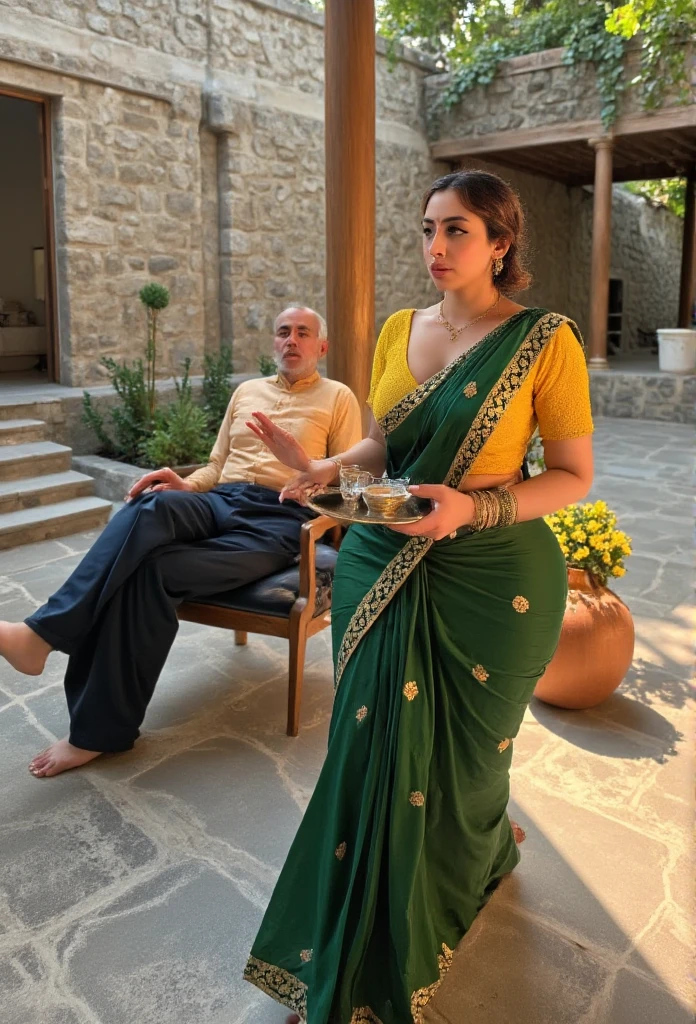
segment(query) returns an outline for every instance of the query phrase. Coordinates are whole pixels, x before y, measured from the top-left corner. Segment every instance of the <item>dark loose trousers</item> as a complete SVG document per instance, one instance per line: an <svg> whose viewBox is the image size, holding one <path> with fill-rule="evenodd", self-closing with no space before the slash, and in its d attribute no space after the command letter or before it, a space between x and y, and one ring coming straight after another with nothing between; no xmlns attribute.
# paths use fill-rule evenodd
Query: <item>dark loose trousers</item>
<svg viewBox="0 0 696 1024"><path fill-rule="evenodd" d="M173 491L146 494L122 507L66 582L26 623L52 647L70 655L64 683L71 722L70 742L81 748L106 752L125 751L133 746L154 688L178 629L176 606L184 600L203 597L242 586L290 566L299 554L300 528L313 514L294 502L278 503L278 492L254 484L224 484L205 494Z"/></svg>

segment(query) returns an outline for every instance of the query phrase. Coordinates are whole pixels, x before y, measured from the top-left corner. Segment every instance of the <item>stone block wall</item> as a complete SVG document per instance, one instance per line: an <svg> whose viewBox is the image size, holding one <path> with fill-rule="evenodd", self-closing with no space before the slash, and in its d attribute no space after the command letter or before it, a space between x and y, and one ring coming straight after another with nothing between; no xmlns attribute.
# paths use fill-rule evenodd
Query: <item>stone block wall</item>
<svg viewBox="0 0 696 1024"><path fill-rule="evenodd" d="M183 357L190 356L197 371L205 353L231 342L236 371L256 370L260 351L270 352L272 320L288 301L302 301L325 311L323 82L323 17L287 0L83 0L0 0L0 84L53 97L55 204L61 383L83 386L102 380L101 356L134 357L144 350L145 316L136 293L153 277L171 288L172 303L162 316L161 373L178 372ZM380 44L377 66L379 233L376 330L395 308L427 302L433 292L420 255L419 202L421 193L440 169L431 162L425 131L422 79L433 67L414 54L391 63Z"/></svg>
<svg viewBox="0 0 696 1024"><path fill-rule="evenodd" d="M596 121L600 117L601 104L593 68L587 65L567 66L562 63L563 49L553 49L504 61L495 80L487 87L479 87L466 94L462 101L448 110L442 103L442 97L448 83L448 75L429 75L425 83L425 101L429 139L436 140L452 137L478 136L510 130L523 130L571 122ZM628 115L642 112L641 98L636 89L628 89L620 98L620 115ZM628 53L625 77L628 83L639 70L640 49L634 49ZM696 54L688 58L693 69L692 82L696 103Z"/></svg>
<svg viewBox="0 0 696 1024"><path fill-rule="evenodd" d="M529 244L528 263L534 279L531 288L518 297L525 305L540 305L568 315L577 322L583 334L587 335L589 320L589 291L592 232L592 191L584 188L574 188L486 161L471 159L461 166L496 173L518 190L527 218ZM639 329L646 330L677 326L682 220L663 208L657 208L618 185L613 189L611 276L623 281L622 351L637 347Z"/></svg>
<svg viewBox="0 0 696 1024"><path fill-rule="evenodd" d="M654 331L658 328L677 327L683 221L665 208L653 206L643 198L632 194L620 186L614 186L612 206L611 277L623 281L622 351L638 347L638 330ZM571 189L570 246L572 257L568 263L568 301L584 321L589 315L589 285L592 227L592 193L586 189Z"/></svg>

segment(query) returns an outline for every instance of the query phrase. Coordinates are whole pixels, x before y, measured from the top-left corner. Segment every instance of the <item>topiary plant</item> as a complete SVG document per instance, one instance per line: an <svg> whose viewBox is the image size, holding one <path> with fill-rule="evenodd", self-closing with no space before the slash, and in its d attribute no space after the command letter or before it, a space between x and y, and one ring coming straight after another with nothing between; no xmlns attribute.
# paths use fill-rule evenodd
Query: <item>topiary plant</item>
<svg viewBox="0 0 696 1024"><path fill-rule="evenodd" d="M170 291L164 286L155 282L151 282L141 288L139 298L147 310L148 332L148 338L146 355L147 367L147 392L150 415L154 416L156 402L155 393L156 365L156 344L158 315L161 310L167 307L170 301Z"/></svg>

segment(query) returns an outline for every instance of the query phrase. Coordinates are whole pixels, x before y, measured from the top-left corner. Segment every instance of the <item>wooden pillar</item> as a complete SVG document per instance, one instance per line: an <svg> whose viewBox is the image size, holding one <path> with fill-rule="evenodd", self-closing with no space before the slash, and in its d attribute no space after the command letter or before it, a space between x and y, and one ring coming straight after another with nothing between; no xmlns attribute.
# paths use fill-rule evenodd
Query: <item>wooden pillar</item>
<svg viewBox="0 0 696 1024"><path fill-rule="evenodd" d="M368 394L374 341L375 289L375 0L327 0L325 8L325 141L326 163L326 299L329 335L328 374L352 388L362 406Z"/></svg>
<svg viewBox="0 0 696 1024"><path fill-rule="evenodd" d="M611 215L612 211L613 143L612 138L589 139L595 151L595 166L590 296L589 366L599 369L608 369L607 352L607 341L609 298L609 285L611 262Z"/></svg>
<svg viewBox="0 0 696 1024"><path fill-rule="evenodd" d="M681 267L678 326L682 328L690 328L692 324L692 309L696 284L696 165L692 165L686 178L686 194Z"/></svg>

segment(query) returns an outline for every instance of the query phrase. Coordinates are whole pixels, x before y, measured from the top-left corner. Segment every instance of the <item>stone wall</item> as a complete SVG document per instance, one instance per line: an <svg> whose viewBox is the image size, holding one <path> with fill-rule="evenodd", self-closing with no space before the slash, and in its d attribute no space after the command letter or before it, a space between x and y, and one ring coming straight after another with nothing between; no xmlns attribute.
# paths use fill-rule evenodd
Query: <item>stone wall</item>
<svg viewBox="0 0 696 1024"><path fill-rule="evenodd" d="M429 139L436 140L452 137L478 136L511 130L521 130L567 123L598 120L602 104L598 92L593 67L586 65L570 67L562 63L562 49L553 49L504 61L490 86L477 88L466 94L462 102L447 110L441 101L448 82L448 75L428 76L425 83L425 98ZM643 112L638 90L628 89L620 98L620 115L629 115ZM628 54L625 78L628 83L639 69L640 50L634 49ZM689 58L692 68L693 103L696 102L696 54ZM671 105L669 97L664 105Z"/></svg>
<svg viewBox="0 0 696 1024"><path fill-rule="evenodd" d="M649 202L619 186L613 188L611 251L611 277L623 281L623 313L621 347L625 351L638 347L638 330L653 331L661 327L677 327L683 221L665 208L652 206ZM570 242L571 256L568 263L568 302L584 323L589 315L589 285L592 227L592 193L586 189L571 189Z"/></svg>
<svg viewBox="0 0 696 1024"><path fill-rule="evenodd" d="M54 167L61 382L80 386L101 380L101 356L132 357L142 350L145 317L136 294L144 282L155 277L172 290L172 304L162 316L161 372L176 372L184 356L191 356L198 370L204 353L231 342L237 371L256 369L259 352L269 350L273 318L287 301L302 301L324 310L323 18L289 0L47 0L0 0L0 84L54 97ZM417 55L404 55L393 65L380 43L377 68L378 279L376 329L394 309L428 301L433 292L420 255L419 197L436 172L426 140L422 79L433 67Z"/></svg>
<svg viewBox="0 0 696 1024"><path fill-rule="evenodd" d="M463 162L462 167L496 172L518 191L527 217L529 243L528 264L534 279L531 288L518 297L526 305L540 305L565 314L576 321L585 336L588 329L592 226L592 191L585 188L569 188L565 185L486 161L473 159ZM677 326L682 220L663 208L658 208L616 185L613 192L611 277L624 281L622 350L636 348L639 330Z"/></svg>

